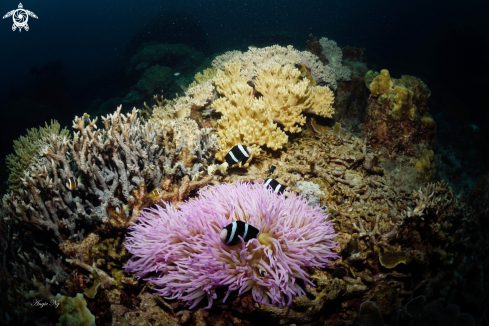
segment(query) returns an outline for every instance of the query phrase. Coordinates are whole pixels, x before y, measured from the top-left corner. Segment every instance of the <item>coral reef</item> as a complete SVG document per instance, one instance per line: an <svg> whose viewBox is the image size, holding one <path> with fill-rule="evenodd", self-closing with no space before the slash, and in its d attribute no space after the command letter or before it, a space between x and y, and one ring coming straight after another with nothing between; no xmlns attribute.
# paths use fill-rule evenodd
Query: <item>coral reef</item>
<svg viewBox="0 0 489 326"><path fill-rule="evenodd" d="M328 60L325 56L322 51L321 46L318 41L317 37L314 37L312 33L308 35L310 39L306 41L306 49L313 54L318 57L320 61L324 64L328 64Z"/></svg>
<svg viewBox="0 0 489 326"><path fill-rule="evenodd" d="M309 181L298 181L294 186L294 187L299 189L308 202L309 207L310 206L316 206L320 204L320 198L324 196L325 194L324 192L320 190L320 186L319 185Z"/></svg>
<svg viewBox="0 0 489 326"><path fill-rule="evenodd" d="M371 95L368 101L366 120L361 127L365 133L364 138L368 139L370 144L381 152L384 157L390 158L402 154L412 157L420 157L425 149L429 149L433 146L436 133L436 128L434 120L429 114L427 104L431 93L425 84L414 76L404 76L400 79L391 79L389 72L385 69L373 79L369 86Z"/></svg>
<svg viewBox="0 0 489 326"><path fill-rule="evenodd" d="M204 186L210 179L201 177L207 161L216 149L216 136L210 134L210 129L199 129L193 120L177 117L167 121L155 118L142 123L136 109L127 114L122 114L120 106L114 113L102 118L104 128L97 129L97 119L74 118L73 127L77 131L70 137L65 131L59 132L59 126L43 129L35 135L43 135L36 140L37 152L30 150L31 162L22 172L21 186L5 195L2 202L3 217L0 226L4 247L1 254L2 267L17 279L22 280L21 293L27 293L27 289L41 286L37 279L51 286L53 293L67 294L65 282L71 282L70 268L65 262L79 262L77 266L85 266L85 272L100 276L102 272L86 267L92 260L92 250L102 238L114 233L124 232L131 220L131 215L161 199L148 197L148 190L163 188L171 194L171 199L166 192L162 192L162 197L176 203L183 200L195 188ZM96 262L113 271L106 257L98 258L101 254L95 254ZM81 286L74 287L86 294L96 295L97 284L88 292ZM97 231L85 237L85 231ZM67 187L68 182L74 184L74 188ZM114 257L119 263L122 257Z"/></svg>
<svg viewBox="0 0 489 326"><path fill-rule="evenodd" d="M55 134L62 137L67 137L69 132L65 127L62 131L58 121L52 121L49 126L46 122L45 127L33 128L27 131L27 136L21 136L18 140L14 140L14 144L13 149L15 153L7 155L6 160L7 167L10 171L8 181L9 191L16 190L22 185L21 180L25 171L33 161L37 155L40 140L47 137L51 134Z"/></svg>
<svg viewBox="0 0 489 326"><path fill-rule="evenodd" d="M217 297L216 289L220 287L228 288L222 302L234 291L238 290L238 296L251 290L254 302L284 307L291 304L293 297L305 294L298 281L311 284L303 268L317 266L324 267L329 260L335 258L333 239L335 235L327 218L318 208L309 208L306 201L299 197L286 198L278 195L262 185L239 183L235 185L224 184L201 190L200 197L182 205L178 211L170 205L165 208L160 207L144 212L135 226L131 227L125 245L133 256L126 265L125 270L136 272L137 277L146 277L158 287L157 292L167 299L188 299L191 310L206 296L210 308ZM260 229L260 236L247 242L242 241L237 246L224 246L219 236L222 229L231 222L238 220L244 221Z"/></svg>
<svg viewBox="0 0 489 326"><path fill-rule="evenodd" d="M466 179L469 164L483 155L468 149L454 156L447 144L434 148L438 118L429 115L427 103L431 94L426 85L412 75L393 80L386 70L376 77L359 58L363 51L350 49L349 60L344 50L342 59L334 45L325 66L314 53L276 46L242 52L234 51L215 58L212 69L199 73L184 94L173 99L155 96L155 105L145 105L143 110L122 111L121 107L100 119L75 118L72 136L54 125L20 140L12 157L13 186L3 198L0 222L0 323L8 325L66 323L70 317L79 320L92 319L98 325L279 325L331 326L363 323L400 325L447 322L472 324L468 312L480 323L487 323L487 305L489 298L488 221L489 177L480 172L476 183ZM246 170L232 167L227 174L207 175L207 168L226 153L226 147L258 137L249 125L264 136L252 144L255 153ZM219 233L224 226L237 219L248 222L263 232L258 238L230 247L221 243ZM132 67L136 83L147 69L156 65L177 68L163 63L165 54L159 59L137 59ZM59 309L33 307L33 299L49 302L57 296L75 313L68 315ZM270 177L289 188L288 196L275 194L261 185ZM478 134L472 127L457 128L457 147ZM190 68L174 79L176 87L189 84L195 73ZM351 80L339 82L335 70L339 62L351 72ZM353 134L364 113L363 134ZM440 175L450 177L450 183L433 181ZM158 56L156 44L151 55ZM438 131L446 135L446 125ZM238 125L244 120L248 127Z"/></svg>
<svg viewBox="0 0 489 326"><path fill-rule="evenodd" d="M348 67L343 66L342 62L343 56L343 52L336 42L325 37L322 37L319 41L320 47L321 45L322 52L325 56L328 62L328 66L333 70L338 81L349 81L350 79L351 73Z"/></svg>
<svg viewBox="0 0 489 326"><path fill-rule="evenodd" d="M283 126L285 131L298 132L302 129L295 124L303 125L306 117L301 114L307 112L330 118L333 113L332 103L334 98L332 91L328 88L323 86L311 86L307 79L300 79L301 75L299 70L290 65L271 64L263 65L261 70L257 71L254 83L254 88L248 85L249 71L236 59L224 64L224 70L218 70L213 80L216 85L217 91L224 96L214 101L212 106L223 115L218 121L219 151L215 158L222 160L229 150L236 145L241 144L252 147L255 155L260 153L260 147L265 145L274 150L281 148L288 140L288 136L278 127L277 123ZM255 92L260 94L259 98L255 97Z"/></svg>
<svg viewBox="0 0 489 326"><path fill-rule="evenodd" d="M125 103L140 103L146 98L159 94L166 96L172 96L181 90L181 86L188 85L188 79L195 74L195 71L205 60L204 54L185 44L145 43L139 47L139 51L130 58L126 73L129 79L134 81L134 87L126 96L123 101Z"/></svg>
<svg viewBox="0 0 489 326"><path fill-rule="evenodd" d="M80 325L95 326L95 318L87 308L86 302L82 294L78 293L75 298L66 297L59 294L56 296L56 300L60 303L59 310L60 317L58 325Z"/></svg>

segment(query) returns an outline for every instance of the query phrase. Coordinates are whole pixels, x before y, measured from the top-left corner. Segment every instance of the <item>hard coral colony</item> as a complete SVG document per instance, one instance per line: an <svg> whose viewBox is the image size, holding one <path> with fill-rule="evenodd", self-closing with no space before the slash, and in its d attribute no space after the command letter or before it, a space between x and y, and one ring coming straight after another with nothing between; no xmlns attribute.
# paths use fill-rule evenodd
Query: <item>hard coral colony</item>
<svg viewBox="0 0 489 326"><path fill-rule="evenodd" d="M222 301L226 301L231 292L237 290L239 295L251 290L255 302L283 307L291 304L293 297L305 294L301 280L314 286L304 268L316 266L324 267L329 259L338 258L332 250L337 244L332 240L336 236L327 215L318 208L311 208L299 194L288 197L277 195L261 184L237 183L204 188L200 193L200 197L182 204L179 211L172 204L164 208L160 206L144 211L137 224L131 227L125 245L133 255L126 266L126 270L136 272L137 277L145 277L156 285L158 293L166 298L187 300L192 309L206 296L208 300L207 308L211 307L217 296L216 290L223 287L228 289ZM231 246L224 245L220 238L221 229L236 220L247 222L270 236L265 242L254 239Z"/></svg>

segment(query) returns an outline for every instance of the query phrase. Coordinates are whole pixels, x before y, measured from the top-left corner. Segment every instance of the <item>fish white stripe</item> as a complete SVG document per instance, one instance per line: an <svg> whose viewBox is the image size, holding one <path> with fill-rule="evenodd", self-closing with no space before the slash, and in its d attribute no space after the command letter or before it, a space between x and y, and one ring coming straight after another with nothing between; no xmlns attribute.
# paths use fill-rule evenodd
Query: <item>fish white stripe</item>
<svg viewBox="0 0 489 326"><path fill-rule="evenodd" d="M245 223L245 231L243 236L243 240L245 240L247 235L248 229L248 223Z"/></svg>
<svg viewBox="0 0 489 326"><path fill-rule="evenodd" d="M273 179L268 179L265 183L265 187L269 187L268 186L271 182Z"/></svg>
<svg viewBox="0 0 489 326"><path fill-rule="evenodd" d="M241 145L238 145L238 147L243 154L244 156L248 158L249 156L249 155L246 149L243 149L245 148Z"/></svg>
<svg viewBox="0 0 489 326"><path fill-rule="evenodd" d="M280 183L279 186L278 184L274 191L276 193L278 193L281 187Z"/></svg>
<svg viewBox="0 0 489 326"><path fill-rule="evenodd" d="M230 235L228 242L227 240L226 244L229 244L234 238L236 231L237 227L237 223L236 221L232 223L232 228L231 237Z"/></svg>
<svg viewBox="0 0 489 326"><path fill-rule="evenodd" d="M229 154L233 160L234 160L237 164L238 160L234 155L231 150L229 153Z"/></svg>

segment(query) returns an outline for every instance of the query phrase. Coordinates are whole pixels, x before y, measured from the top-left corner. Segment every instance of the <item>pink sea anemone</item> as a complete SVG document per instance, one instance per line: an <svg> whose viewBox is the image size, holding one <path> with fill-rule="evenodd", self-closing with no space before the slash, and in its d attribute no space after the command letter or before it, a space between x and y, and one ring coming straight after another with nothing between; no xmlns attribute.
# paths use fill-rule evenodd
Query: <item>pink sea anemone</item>
<svg viewBox="0 0 489 326"><path fill-rule="evenodd" d="M328 260L339 257L332 250L337 244L332 240L336 236L327 215L318 208L309 207L307 201L299 195L284 196L276 194L261 184L238 183L233 185L225 184L201 189L199 197L183 203L178 210L172 205L145 210L137 223L130 228L125 244L132 256L125 267L127 271L135 272L138 277L145 277L156 285L155 290L162 296L169 299L185 299L193 308L206 296L209 309L217 298L216 289L221 288L227 289L223 303L231 292L237 290L239 295L251 290L253 298L256 302L282 307L291 304L293 297L306 294L297 279L313 285L304 267L311 266L324 267ZM254 239L232 246L223 245L219 234L226 225L237 220L247 222L260 230L265 241Z"/></svg>

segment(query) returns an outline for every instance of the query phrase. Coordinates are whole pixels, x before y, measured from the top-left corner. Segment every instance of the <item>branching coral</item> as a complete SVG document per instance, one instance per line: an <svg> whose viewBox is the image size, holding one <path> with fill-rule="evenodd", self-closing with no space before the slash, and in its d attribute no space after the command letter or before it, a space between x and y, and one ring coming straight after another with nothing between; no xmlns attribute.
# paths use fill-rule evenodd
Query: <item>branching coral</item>
<svg viewBox="0 0 489 326"><path fill-rule="evenodd" d="M181 201L196 187L201 187L212 180L202 177L206 162L217 146L216 136L211 134L209 129L199 129L193 120L173 118L166 121L159 119L150 119L144 123L139 120L137 110L123 115L120 106L114 113L102 118L104 128L98 129L96 125L97 118L91 120L76 116L72 126L76 131L71 141L64 133L50 132L37 141L37 150L29 166L23 171L22 184L17 190L11 191L3 197L2 205L4 216L0 224L1 235L5 235L6 245L2 253L3 266L27 286L32 285L32 279L36 278L60 288L69 277L64 268L64 255L83 260L89 259L83 247L93 245L93 241L77 242L83 238L84 232L94 230L99 224L104 223L99 232L124 231L130 221L130 209L141 210L140 205L149 205L154 201L147 199L146 186L151 189L176 187L174 202ZM74 188L68 189L68 183L75 184ZM182 190L178 190L180 178Z"/></svg>
<svg viewBox="0 0 489 326"><path fill-rule="evenodd" d="M193 121L181 120L173 121L165 125L162 121L150 120L142 126L135 109L130 114L122 115L120 106L115 113L103 118L105 129L96 129L97 118L86 123L83 118L74 118L73 127L77 130L71 143L67 137L53 134L40 141L39 159L26 170L23 180L25 187L17 192L12 192L6 195L3 200L7 214L17 223L27 223L53 232L57 242L62 242L59 226L68 231L69 238L79 238L81 229L76 228L77 220L92 223L98 221L106 222L108 218L107 208L127 204L132 197L131 193L143 182L154 188L166 177L190 175L192 177L204 168L201 162L208 157L215 146L215 139L209 135L209 130L199 130ZM69 178L76 178L80 174L83 180L78 186L76 192L72 192L65 185ZM189 156L185 162L181 162L181 155L186 147L190 147ZM164 159L160 161L161 153L165 153ZM96 201L88 199L95 195ZM70 155L75 165L71 164ZM192 146L185 146L186 142Z"/></svg>
<svg viewBox="0 0 489 326"><path fill-rule="evenodd" d="M261 303L281 306L290 305L292 297L305 294L297 279L311 284L304 269L308 266L322 266L337 255L331 251L336 246L332 240L335 235L327 218L319 209L308 207L307 202L299 196L287 197L277 195L262 185L240 183L233 185L226 184L203 189L199 197L180 206L180 211L170 205L165 208L159 207L143 212L138 224L132 227L125 244L132 256L125 269L136 273L140 277L146 276L158 287L157 292L164 297L188 300L192 307L196 306L203 298L207 296L209 308L217 297L216 288L227 287L226 299L232 291L238 290L239 295L251 290L254 300ZM268 244L263 244L256 239L233 246L224 245L219 236L223 227L235 220L244 221L258 228L262 234L269 234ZM259 273L259 269L266 271L265 275ZM150 274L156 271L157 275Z"/></svg>

